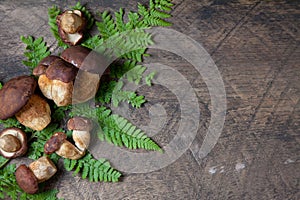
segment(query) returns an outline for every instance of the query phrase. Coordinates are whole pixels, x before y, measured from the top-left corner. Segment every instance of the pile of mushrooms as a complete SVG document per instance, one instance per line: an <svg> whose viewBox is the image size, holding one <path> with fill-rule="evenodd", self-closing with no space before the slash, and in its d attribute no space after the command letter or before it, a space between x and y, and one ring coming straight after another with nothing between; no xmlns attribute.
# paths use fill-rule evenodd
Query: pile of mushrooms
<svg viewBox="0 0 300 200"><path fill-rule="evenodd" d="M72 130L72 137L75 143L75 145L68 141L66 134L62 132L58 132L52 135L52 137L46 142L44 146L44 150L45 154L50 154L55 153L65 158L77 160L84 156L89 145L90 141L90 132L92 128L92 122L86 118L80 117L76 117L69 119L67 126L69 130ZM15 173L17 183L24 191L30 194L37 193L39 188L38 184L47 180L51 178L57 171L55 164L46 156L44 156L31 163L28 167L23 164L18 167ZM10 133L15 133L17 136L16 130L12 128L5 131L0 134L0 150L2 154L3 148L1 144L1 139L6 136ZM14 153L14 155L20 155L25 153L27 149L27 145L24 145L23 147ZM26 136L24 133L23 138L22 142L26 144Z"/></svg>
<svg viewBox="0 0 300 200"><path fill-rule="evenodd" d="M46 143L44 146L44 152L47 154L51 154L55 152L57 154L62 157L70 159L75 159L73 160L79 159L84 156L90 142L90 132L92 128L92 124L91 121L86 118L80 117L74 117L69 120L67 125L68 129L73 131L72 133L72 137L75 143L75 145L68 141L67 138L66 134L62 132L58 132L53 135Z"/></svg>
<svg viewBox="0 0 300 200"><path fill-rule="evenodd" d="M80 46L73 46L68 48L62 52L61 57L51 55L41 60L37 67L34 69L33 74L38 77L38 84L41 91L45 97L54 101L57 106L67 106L67 105L85 102L94 97L98 89L100 80L100 74L103 73L99 67L100 66L105 66L106 60L100 54L96 54L86 47ZM75 77L77 80L74 87L74 83ZM101 69L104 71L104 67ZM76 90L74 90L75 86Z"/></svg>
<svg viewBox="0 0 300 200"><path fill-rule="evenodd" d="M34 130L43 130L51 121L51 112L50 107L46 100L34 93L37 85L36 81L33 77L27 76L20 76L10 80L6 83L0 91L0 119L5 120L11 117L15 116L19 122L25 126L30 128Z"/></svg>
<svg viewBox="0 0 300 200"><path fill-rule="evenodd" d="M47 99L53 100L57 106L67 106L67 105L85 102L94 97L98 89L101 75L104 73L109 61L102 56L82 46L74 46L81 41L86 24L86 20L83 16L82 12L78 10L68 10L59 15L56 20L58 27L58 32L63 42L72 46L64 50L60 56L51 55L41 60L37 67L34 70L32 74L38 77L38 82L32 76L22 76L16 77L8 81L0 91L0 119L5 120L14 116L23 125L37 131L43 130L51 121L51 113L50 106L44 98L35 93L37 84L41 92ZM44 146L45 155L55 153L65 158L72 159L79 159L84 156L90 143L90 132L92 128L92 123L89 119L81 117L74 117L69 120L67 124L68 130L72 130L72 135L73 143L67 140L66 134L62 132L54 133ZM23 164L18 167L15 173L17 183L24 191L30 194L37 193L39 189L38 184L51 178L57 171L56 167L49 157L44 156L27 166ZM23 155L28 151L27 136L20 128L7 128L0 132L0 154L7 158L15 158Z"/></svg>

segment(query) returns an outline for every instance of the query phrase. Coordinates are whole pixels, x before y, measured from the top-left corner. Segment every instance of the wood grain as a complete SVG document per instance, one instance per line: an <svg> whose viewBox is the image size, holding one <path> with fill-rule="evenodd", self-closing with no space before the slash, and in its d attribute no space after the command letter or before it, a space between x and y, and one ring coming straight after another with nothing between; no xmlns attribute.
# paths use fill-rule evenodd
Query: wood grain
<svg viewBox="0 0 300 200"><path fill-rule="evenodd" d="M175 6L170 20L173 24L172 28L191 37L204 46L215 62L222 76L225 86L227 98L227 109L225 126L217 144L207 157L200 159L197 154L202 143L210 120L211 105L209 93L204 81L190 64L175 55L157 51L150 52L154 55L146 61L164 63L182 73L194 88L202 115L197 136L190 150L186 152L175 162L160 170L144 174L126 174L120 183L90 183L65 171L60 163L59 172L49 183L47 187L60 189L59 197L67 199L232 199L299 199L300 138L299 134L300 130L300 50L299 46L300 40L300 4L296 1L282 1L278 2L241 0L232 1L212 0L199 1L193 0L174 0ZM18 38L22 35L42 36L49 45L52 52L59 52L47 24L47 8L54 4L59 4L63 8L76 3L76 1L11 1L5 0L0 2L0 23L1 27L0 42L0 81L5 82L15 76L29 72L21 63L24 46ZM148 103L141 109L130 113L131 120L140 127L149 123L149 108L157 103L163 106L167 114L167 122L163 128L163 132L154 136L155 141L165 146L176 134L180 117L177 98L172 93L158 86L152 88L142 87L137 91L147 97ZM137 1L103 1L84 1L93 11L116 10L122 7L128 10L135 10ZM24 162L20 159L14 162Z"/></svg>

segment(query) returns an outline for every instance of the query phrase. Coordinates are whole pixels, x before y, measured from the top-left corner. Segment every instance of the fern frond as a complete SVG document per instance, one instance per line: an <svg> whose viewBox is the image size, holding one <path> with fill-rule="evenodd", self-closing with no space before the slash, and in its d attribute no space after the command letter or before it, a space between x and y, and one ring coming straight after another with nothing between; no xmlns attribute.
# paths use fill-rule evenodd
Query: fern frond
<svg viewBox="0 0 300 200"><path fill-rule="evenodd" d="M48 49L46 42L44 42L42 37L35 39L31 36L25 37L26 36L21 36L20 38L23 43L26 44L26 50L24 53L24 54L27 58L27 60L24 60L23 63L24 65L28 66L31 71L35 68L42 59L51 54L51 53Z"/></svg>
<svg viewBox="0 0 300 200"><path fill-rule="evenodd" d="M154 77L156 74L156 72L154 71L152 72L145 77L145 83L149 86L153 85L152 84L152 81Z"/></svg>
<svg viewBox="0 0 300 200"><path fill-rule="evenodd" d="M119 32L123 32L126 31L126 26L123 21L124 11L121 7L119 10L119 12L115 12L114 15L115 13L115 21L116 27Z"/></svg>
<svg viewBox="0 0 300 200"><path fill-rule="evenodd" d="M64 165L67 171L75 170L73 174L74 175L81 173L82 178L84 179L88 178L89 181L94 182L104 181L105 182L118 182L119 179L121 175L121 173L113 168L111 166L108 161L104 159L100 159L98 160L94 158L93 157L90 153L87 153L84 157L78 160L76 160L64 159Z"/></svg>
<svg viewBox="0 0 300 200"><path fill-rule="evenodd" d="M22 126L18 120L14 117L10 117L12 118L9 118L5 120L0 120L0 124L2 124L4 128L8 128L13 127L22 128Z"/></svg>
<svg viewBox="0 0 300 200"><path fill-rule="evenodd" d="M81 45L91 49L95 49L101 45L102 45L104 41L102 37L101 39L98 35L94 35L96 36L90 37L83 42L82 41Z"/></svg>
<svg viewBox="0 0 300 200"><path fill-rule="evenodd" d="M105 11L101 14L102 22L96 22L96 24L100 33L102 37L102 38L106 39L110 37L111 36L115 35L117 32L116 26L114 21L112 17L109 13L108 11Z"/></svg>
<svg viewBox="0 0 300 200"><path fill-rule="evenodd" d="M103 131L98 132L98 135L103 138L107 141L117 146L125 146L128 148L133 149L142 148L148 150L162 151L160 147L152 140L141 130L135 126L126 119L116 114L111 114L110 110L104 107L99 107L97 110L98 121Z"/></svg>
<svg viewBox="0 0 300 200"><path fill-rule="evenodd" d="M57 122L58 123L62 121L66 116L65 112L71 109L72 107L71 105L67 106L61 106L59 107L54 104L53 107L53 111L51 112L52 114L51 113L51 118L53 122Z"/></svg>
<svg viewBox="0 0 300 200"><path fill-rule="evenodd" d="M21 199L26 200L57 200L56 196L58 192L58 190L50 190L36 194L31 195L24 192L18 185L15 178L16 165L14 164L10 164L12 165L8 165L0 171L0 197L1 199L5 199L8 197L13 200Z"/></svg>
<svg viewBox="0 0 300 200"><path fill-rule="evenodd" d="M48 23L50 27L50 30L53 35L57 41L58 42L58 46L63 47L65 49L69 47L69 45L65 44L60 37L58 31L58 27L56 21L57 16L61 13L61 10L56 6L54 6L48 9Z"/></svg>
<svg viewBox="0 0 300 200"><path fill-rule="evenodd" d="M11 159L4 158L4 157L0 155L0 169L6 165L10 160Z"/></svg>
<svg viewBox="0 0 300 200"><path fill-rule="evenodd" d="M145 96L138 96L135 92L131 91L126 91L122 90L123 84L123 83L124 82L120 81L116 83L115 86L111 92L111 98L113 105L113 106L117 107L118 106L120 102L126 102L130 104L134 107L139 108L146 101L144 97Z"/></svg>

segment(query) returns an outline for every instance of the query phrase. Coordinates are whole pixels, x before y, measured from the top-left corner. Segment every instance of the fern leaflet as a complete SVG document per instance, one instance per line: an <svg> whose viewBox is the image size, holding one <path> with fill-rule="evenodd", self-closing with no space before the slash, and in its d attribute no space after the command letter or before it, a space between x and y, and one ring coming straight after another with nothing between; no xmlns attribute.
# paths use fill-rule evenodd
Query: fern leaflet
<svg viewBox="0 0 300 200"><path fill-rule="evenodd" d="M152 81L154 77L156 74L156 72L154 71L152 72L145 77L145 83L149 86L153 85L152 84Z"/></svg>

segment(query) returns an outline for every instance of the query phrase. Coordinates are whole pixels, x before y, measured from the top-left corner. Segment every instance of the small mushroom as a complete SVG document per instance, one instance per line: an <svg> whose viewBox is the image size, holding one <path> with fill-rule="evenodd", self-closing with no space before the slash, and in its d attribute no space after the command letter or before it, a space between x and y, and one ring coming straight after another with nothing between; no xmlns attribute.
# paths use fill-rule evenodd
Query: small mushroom
<svg viewBox="0 0 300 200"><path fill-rule="evenodd" d="M42 98L34 93L36 86L36 81L33 77L27 76L19 76L8 81L3 87L0 91L0 119L4 120L9 118L15 115L19 122L24 125L34 130L41 130L45 128L49 124L51 120L51 113L50 108L47 102Z"/></svg>
<svg viewBox="0 0 300 200"><path fill-rule="evenodd" d="M88 148L88 147L90 143L90 132L92 129L92 123L89 119L82 117L75 117L68 120L67 126L68 130L72 130L72 137L74 141L76 146L82 151L83 151Z"/></svg>
<svg viewBox="0 0 300 200"><path fill-rule="evenodd" d="M57 171L57 169L53 162L47 157L43 156L29 165L29 167L23 164L18 167L15 173L16 179L17 182L21 189L30 194L34 194L38 192L38 184L47 180L51 178Z"/></svg>
<svg viewBox="0 0 300 200"><path fill-rule="evenodd" d="M86 21L85 23L85 19L82 14L81 11L77 10L68 10L57 16L56 22L57 22L58 27L58 31L60 36L64 42L71 45L75 45L80 42L83 37L83 31L85 27Z"/></svg>
<svg viewBox="0 0 300 200"><path fill-rule="evenodd" d="M24 155L27 151L28 148L27 143L27 137L25 133L20 129L18 128L7 128L0 132L0 153L3 157L8 158L13 158L18 157Z"/></svg>
<svg viewBox="0 0 300 200"><path fill-rule="evenodd" d="M46 98L53 100L57 106L65 106L71 104L72 100L73 84L73 80L75 79L78 69L69 63L66 62L58 57L50 58L51 62L45 63L47 62L40 62L38 66L40 66L41 70L37 70L36 74L39 75L38 84L40 89ZM38 73L41 71L43 73Z"/></svg>

